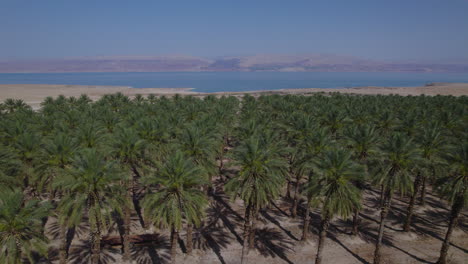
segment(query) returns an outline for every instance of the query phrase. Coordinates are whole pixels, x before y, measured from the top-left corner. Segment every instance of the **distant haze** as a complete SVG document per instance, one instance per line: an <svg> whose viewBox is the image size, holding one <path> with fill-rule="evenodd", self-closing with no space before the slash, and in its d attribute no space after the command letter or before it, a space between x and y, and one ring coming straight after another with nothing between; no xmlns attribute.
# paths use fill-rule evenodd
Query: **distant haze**
<svg viewBox="0 0 468 264"><path fill-rule="evenodd" d="M263 54L251 56L229 56L213 58L177 55L155 56L107 56L58 59L10 60L0 61L0 73L25 73L74 72L185 72L208 71L237 71L250 72L269 71L292 72L468 72L468 63L459 62L455 63L442 62L438 63L429 63L405 61L399 62L390 62L364 59L357 57L328 54L304 54L300 55L274 54Z"/></svg>
<svg viewBox="0 0 468 264"><path fill-rule="evenodd" d="M386 1L364 0L357 1L341 0L299 0L295 1L273 0L242 0L230 1L214 0L192 1L155 1L151 0L129 1L125 0L101 1L90 0L70 1L57 0L37 1L1 0L0 5L0 60L25 59L51 59L58 58L132 55L186 54L210 59L228 56L238 57L259 54L333 54L353 56L370 60L421 63L457 63L468 60L468 0L398 0Z"/></svg>

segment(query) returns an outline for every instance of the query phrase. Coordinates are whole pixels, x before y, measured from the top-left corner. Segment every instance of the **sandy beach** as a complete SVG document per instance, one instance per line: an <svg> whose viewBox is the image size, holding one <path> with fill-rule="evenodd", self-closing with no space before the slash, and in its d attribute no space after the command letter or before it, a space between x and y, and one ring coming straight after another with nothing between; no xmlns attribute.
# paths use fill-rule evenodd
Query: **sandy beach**
<svg viewBox="0 0 468 264"><path fill-rule="evenodd" d="M55 97L61 95L78 97L82 94L86 94L93 100L99 99L102 95L115 93L119 92L129 96L133 96L138 94L145 95L153 94L157 96L171 96L175 94L199 96L214 95L224 95L241 96L245 94L251 94L255 96L263 94L300 94L304 95L321 92L328 93L336 92L350 94L377 95L377 94L384 95L396 94L406 96L427 95L431 96L440 95L448 95L459 96L468 95L468 83L435 83L427 86L415 87L359 87L338 89L324 88L286 89L276 90L253 91L243 92L229 92L203 93L195 92L190 88L135 88L119 86L97 86L75 85L58 85L36 84L0 84L0 102L8 98L21 99L34 107L38 107L43 100L49 96Z"/></svg>

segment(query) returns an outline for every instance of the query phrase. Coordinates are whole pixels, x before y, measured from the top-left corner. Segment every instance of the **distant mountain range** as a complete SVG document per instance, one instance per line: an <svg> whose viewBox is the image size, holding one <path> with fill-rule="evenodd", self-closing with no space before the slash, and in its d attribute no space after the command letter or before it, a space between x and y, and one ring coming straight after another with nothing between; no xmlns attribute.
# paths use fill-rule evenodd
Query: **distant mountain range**
<svg viewBox="0 0 468 264"><path fill-rule="evenodd" d="M425 62L388 62L369 60L356 57L326 54L286 55L266 55L221 57L213 59L200 57L186 56L129 56L95 57L56 59L12 60L0 61L0 73L30 73L75 72L154 72L187 71L191 72L202 71L266 71L299 72L307 71L314 72L468 72L468 61L442 62L433 63Z"/></svg>

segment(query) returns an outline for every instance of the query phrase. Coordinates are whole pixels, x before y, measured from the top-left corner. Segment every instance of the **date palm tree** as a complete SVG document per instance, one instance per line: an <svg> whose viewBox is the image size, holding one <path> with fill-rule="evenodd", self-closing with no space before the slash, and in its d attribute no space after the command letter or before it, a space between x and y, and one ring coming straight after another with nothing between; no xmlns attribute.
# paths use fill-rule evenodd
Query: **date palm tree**
<svg viewBox="0 0 468 264"><path fill-rule="evenodd" d="M244 230L244 237L241 262L244 260L244 254L248 252L249 248L254 247L254 241L256 220L259 210L278 197L280 193L281 187L285 179L285 175L287 168L287 164L281 157L280 152L272 142L266 140L260 136L254 135L248 139L235 149L233 151L232 156L233 160L232 165L241 167L239 173L228 181L225 186L226 191L230 192L233 196L241 198L244 202L245 207Z"/></svg>
<svg viewBox="0 0 468 264"><path fill-rule="evenodd" d="M208 195L213 194L212 181L212 176L216 173L215 169L216 169L215 159L217 147L214 137L205 132L205 133L195 125L189 125L189 127L184 130L179 140L180 144L179 149L199 167L204 170L203 174L207 176L207 186L204 186ZM193 248L192 235L194 223L188 222L187 225L187 253L191 254Z"/></svg>
<svg viewBox="0 0 468 264"><path fill-rule="evenodd" d="M324 153L322 157L315 162L315 173L312 179L309 183L308 190L312 197L313 203L317 203L321 204L321 212L322 218L320 226L320 231L316 259L315 263L320 264L322 261L322 252L325 244L325 240L330 222L336 213L345 219L352 214L356 208L360 208L361 190L353 183L358 181L363 177L364 171L362 167L351 159L351 155L346 151L342 149L334 149Z"/></svg>
<svg viewBox="0 0 468 264"><path fill-rule="evenodd" d="M211 184L211 176L215 173L216 165L215 163L216 147L215 137L207 133L208 132L203 133L203 131L195 125L189 125L182 133L180 137L176 140L179 142L179 148L187 157L191 158L194 163L201 168L205 170L205 173L208 177L208 183Z"/></svg>
<svg viewBox="0 0 468 264"><path fill-rule="evenodd" d="M300 183L304 176L307 175L310 163L310 158L308 155L306 145L309 143L307 142L315 128L314 120L310 116L303 113L299 113L293 116L292 121L292 129L289 129L289 144L290 148L289 159L289 168L290 176L294 176L295 180L293 200L291 211L291 215L294 219L297 214L297 209L299 202ZM289 181L288 186L289 188Z"/></svg>
<svg viewBox="0 0 468 264"><path fill-rule="evenodd" d="M77 149L77 142L62 131L53 135L45 141L43 148L41 149L40 156L41 162L37 169L40 177L39 182L39 189L41 190L46 189L49 194L49 199L53 206L56 205L54 200L56 195L57 188L55 188L54 183L56 179L62 177L65 173L65 168L70 165ZM64 220L65 214L61 214L60 210L55 210L59 217L60 228L59 259L59 263L65 264L68 256L67 237L67 226Z"/></svg>
<svg viewBox="0 0 468 264"><path fill-rule="evenodd" d="M44 141L44 143L40 151L39 156L41 160L41 164L37 166L37 170L40 175L40 188L44 185L47 186L46 190L50 195L51 201L53 200L55 191L52 187L54 178L59 177L63 174L65 167L69 165L74 155L78 148L78 145L75 139L63 132L59 132L52 135Z"/></svg>
<svg viewBox="0 0 468 264"><path fill-rule="evenodd" d="M356 161L365 166L365 170L363 175L355 183L356 187L362 190L364 187L364 183L366 179L368 168L367 170L368 161L374 157L377 151L377 147L379 139L376 130L374 126L364 125L360 125L349 128L346 132L347 142L351 148L353 152L353 157ZM353 235L357 235L358 231L359 219L359 206L354 210L353 221L353 226L352 231Z"/></svg>
<svg viewBox="0 0 468 264"><path fill-rule="evenodd" d="M383 198L380 216L380 220L379 231L374 254L374 264L379 264L381 259L380 249L382 244L382 240L384 235L385 221L389 211L392 199L393 192L398 191L401 193L405 193L412 190L412 184L411 174L412 170L418 162L420 158L420 153L416 146L410 138L404 134L396 133L381 145L380 149L381 155L382 155L374 166L378 169L375 174L375 182L380 186L382 186L383 194Z"/></svg>
<svg viewBox="0 0 468 264"><path fill-rule="evenodd" d="M38 159L41 146L42 137L34 131L26 131L17 136L16 140L13 145L14 149L15 149L22 164L21 164L20 168L21 172L20 175L25 187L31 187L34 196L36 189L36 174L34 169Z"/></svg>
<svg viewBox="0 0 468 264"><path fill-rule="evenodd" d="M439 258L437 262L439 264L443 264L447 263L447 255L450 244L451 235L457 223L460 213L466 205L468 201L468 143L464 142L463 144L452 147L445 157L449 165L449 170L446 176L440 178L436 184L438 192L449 201L451 205L451 209L448 228L441 249Z"/></svg>
<svg viewBox="0 0 468 264"><path fill-rule="evenodd" d="M89 237L91 246L91 254L90 263L95 264L99 263L101 248L100 242L102 233L107 229L112 220L111 216L112 212L116 211L121 214L121 207L128 206L128 202L125 198L125 191L119 183L119 181L125 178L120 169L115 162L106 160L103 155L94 149L85 149L77 154L67 172L64 176L57 178L54 184L57 189L59 187L65 193L58 206L59 211L66 216L66 222L70 225L78 225L86 215L90 229Z"/></svg>
<svg viewBox="0 0 468 264"><path fill-rule="evenodd" d="M85 122L80 124L76 132L76 136L80 144L85 148L99 148L103 147L104 143L106 142L106 138L105 131L99 123L95 121L88 122L86 118L80 122Z"/></svg>
<svg viewBox="0 0 468 264"><path fill-rule="evenodd" d="M22 185L20 181L17 176L19 172L19 167L21 166L21 162L18 158L15 152L11 148L4 146L0 146L0 192L19 187Z"/></svg>
<svg viewBox="0 0 468 264"><path fill-rule="evenodd" d="M315 128L313 134L309 135L304 141L305 144L302 147L306 149L307 157L312 163L318 160L324 152L328 150L333 146L333 142L330 136L329 130L325 128ZM312 204L312 194L306 188L305 193L307 198L306 209L304 216L303 223L303 230L302 234L301 241L307 241L308 239L309 228L310 220L310 208ZM313 180L313 176L315 172L313 168L309 172L308 180L309 184Z"/></svg>
<svg viewBox="0 0 468 264"><path fill-rule="evenodd" d="M146 141L140 138L136 130L132 128L127 128L121 126L117 127L110 143L111 152L120 164L124 172L129 174L122 179L122 185L126 190L126 195L127 205L123 209L123 261L130 261L130 227L132 204L133 203L133 207L140 211L139 201L137 195L138 178L140 178L140 174L138 169L141 165L144 158L147 145Z"/></svg>
<svg viewBox="0 0 468 264"><path fill-rule="evenodd" d="M41 203L37 200L33 199L26 201L24 196L21 191L17 190L0 191L0 263L17 264L24 263L22 258L26 258L32 263L34 263L33 254L35 252L44 255L47 253L47 239L43 233L43 219L47 217L49 212L50 207L48 203Z"/></svg>
<svg viewBox="0 0 468 264"><path fill-rule="evenodd" d="M441 131L438 126L434 125L431 127L425 128L422 134L417 143L421 151L422 158L421 163L417 170L415 178L413 184L413 191L411 194L409 203L407 209L407 213L403 228L406 233L410 230L417 195L420 189L422 184L427 176L422 174L432 174L436 169L436 167L440 166L443 162L441 159L441 154L446 144Z"/></svg>
<svg viewBox="0 0 468 264"><path fill-rule="evenodd" d="M157 187L157 189L150 189L143 201L144 214L157 225L162 225L170 229L171 237L171 261L175 264L176 246L179 232L182 226L184 220L188 223L200 224L204 214L204 209L207 203L206 197L200 189L202 185L206 184L206 179L202 168L196 165L178 150L175 154L170 156L166 161L161 164L156 172L143 178L143 182L152 187Z"/></svg>

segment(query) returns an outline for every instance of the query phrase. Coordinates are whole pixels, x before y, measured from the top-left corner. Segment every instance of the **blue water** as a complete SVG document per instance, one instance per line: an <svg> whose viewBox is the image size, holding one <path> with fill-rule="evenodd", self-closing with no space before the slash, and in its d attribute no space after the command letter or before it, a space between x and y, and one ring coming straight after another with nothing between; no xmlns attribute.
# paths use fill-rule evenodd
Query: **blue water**
<svg viewBox="0 0 468 264"><path fill-rule="evenodd" d="M398 87L421 86L431 82L468 82L468 74L464 73L403 73L387 72L383 73L369 72L346 73L340 72L159 72L157 73L18 73L12 74L0 73L0 84L57 84L80 85L97 85L128 86L136 88L194 88L195 91L202 92L237 91L268 90L291 88L341 88L363 86L389 86Z"/></svg>

